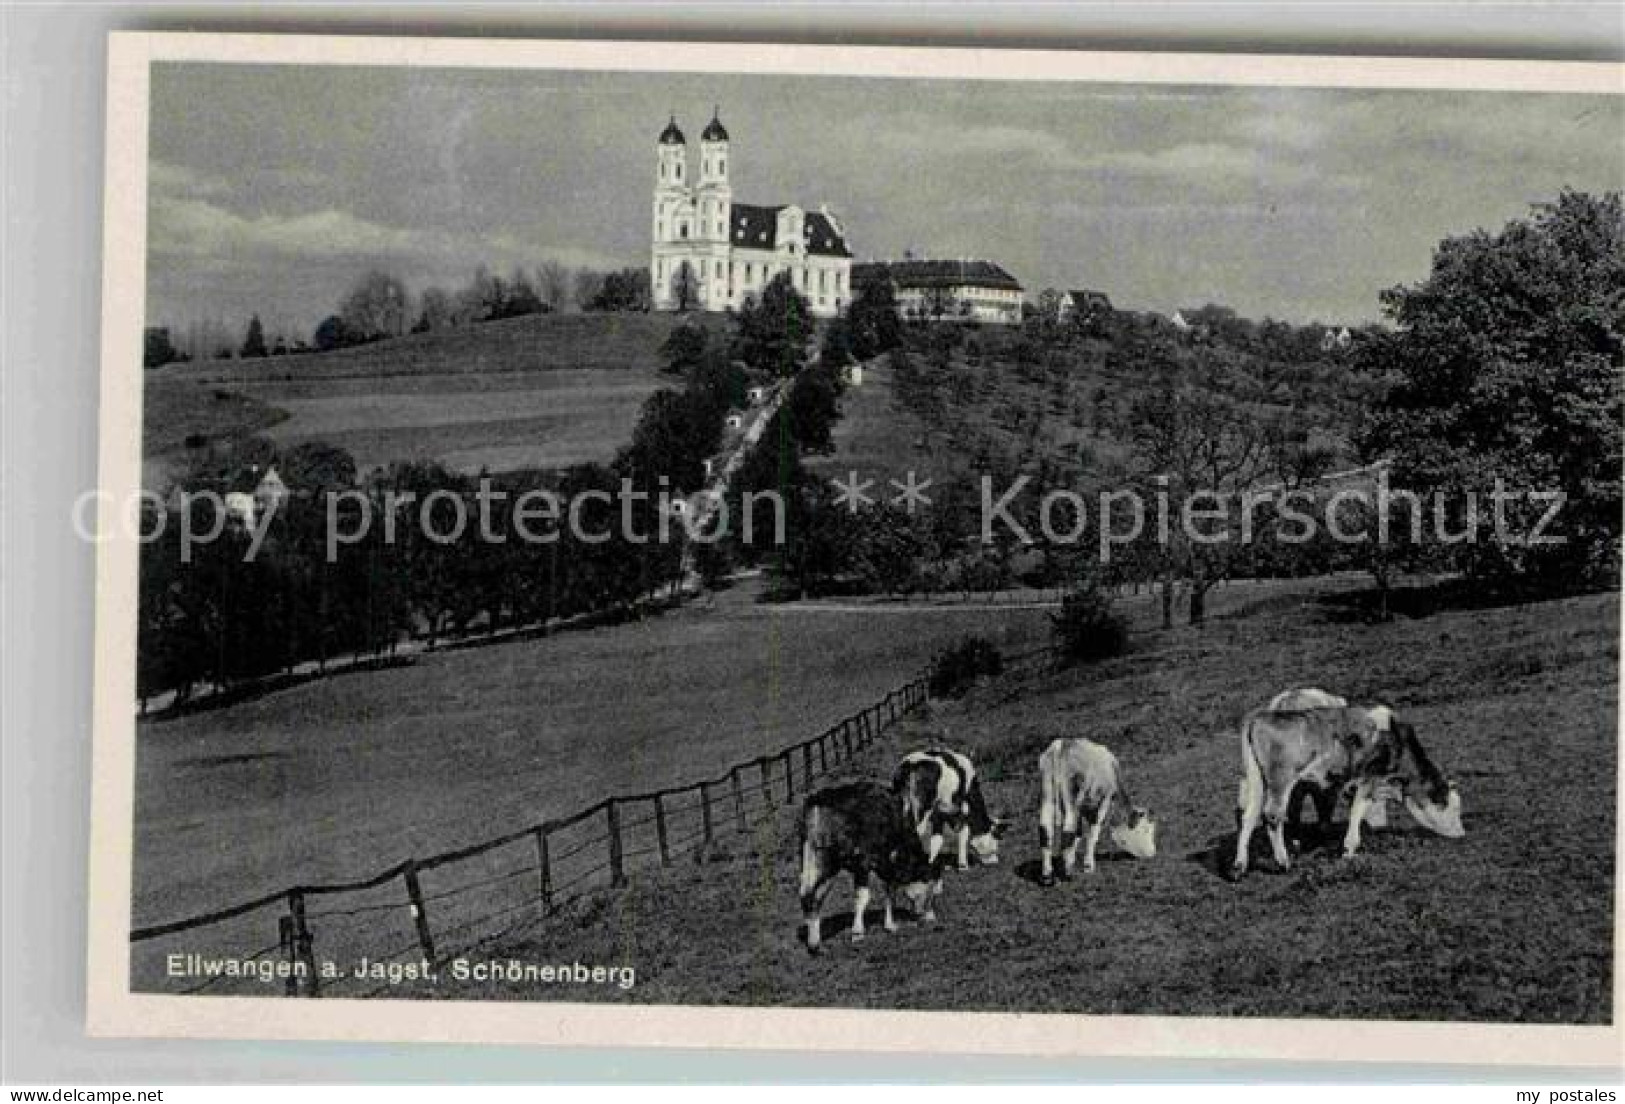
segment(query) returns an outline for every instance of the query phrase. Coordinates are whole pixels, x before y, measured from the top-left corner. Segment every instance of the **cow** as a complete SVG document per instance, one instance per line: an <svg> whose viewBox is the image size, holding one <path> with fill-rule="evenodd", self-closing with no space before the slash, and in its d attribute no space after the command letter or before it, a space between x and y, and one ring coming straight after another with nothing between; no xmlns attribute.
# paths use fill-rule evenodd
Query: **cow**
<svg viewBox="0 0 1625 1104"><path fill-rule="evenodd" d="M804 802L800 826L801 860L799 891L809 953L818 954L821 946L821 910L834 879L844 872L850 873L854 883L853 941L861 941L865 934L865 913L870 897L870 874L879 877L885 891L884 930L896 931L892 898L900 888L916 913L927 922L935 922L933 882L938 878L911 821L905 815L897 796L875 782L863 781L822 789Z"/></svg>
<svg viewBox="0 0 1625 1104"><path fill-rule="evenodd" d="M1296 710L1258 710L1248 715L1240 729L1243 775L1239 796L1240 814L1232 878L1238 878L1247 872L1249 840L1261 817L1265 823L1276 863L1283 872L1291 867L1284 839L1285 814L1293 788L1303 779L1334 794L1348 784L1353 790L1343 849L1345 857L1357 853L1361 840L1361 829L1372 801L1400 793L1412 818L1439 835L1454 838L1464 835L1459 792L1426 755L1412 727L1383 705L1369 710L1344 706ZM1422 795L1412 792L1413 781Z"/></svg>
<svg viewBox="0 0 1625 1104"><path fill-rule="evenodd" d="M1124 785L1116 756L1103 746L1083 738L1055 739L1040 756L1040 885L1049 886L1055 884L1054 857L1060 854L1060 878L1069 879L1076 864L1080 819L1088 824L1083 870L1092 873L1096 867L1096 850L1101 829L1106 824L1116 797L1127 810L1127 824L1114 827L1113 838L1132 855L1142 859L1154 857L1156 824L1147 809L1134 805ZM1057 820L1061 829L1059 840L1056 835Z"/></svg>
<svg viewBox="0 0 1625 1104"><path fill-rule="evenodd" d="M1322 787L1304 778L1298 782L1290 796L1286 816L1286 826L1289 834L1300 828L1302 823L1302 808L1305 800L1312 800L1317 812L1317 823L1323 833L1332 822L1340 793L1336 787ZM1286 711L1346 707L1350 704L1342 697L1317 688L1302 688L1280 692L1264 707L1273 711ZM1386 801L1373 801L1365 814L1365 825L1374 828L1386 827ZM1240 808L1243 803L1238 801L1238 827L1240 820ZM1386 718L1379 717L1380 724Z"/></svg>
<svg viewBox="0 0 1625 1104"><path fill-rule="evenodd" d="M999 862L998 845L1007 823L990 816L972 760L960 753L940 747L908 753L894 772L892 786L927 849L927 857L935 863L944 845L944 828L953 828L956 834L956 859L959 870L969 869L972 851L981 865L995 865Z"/></svg>

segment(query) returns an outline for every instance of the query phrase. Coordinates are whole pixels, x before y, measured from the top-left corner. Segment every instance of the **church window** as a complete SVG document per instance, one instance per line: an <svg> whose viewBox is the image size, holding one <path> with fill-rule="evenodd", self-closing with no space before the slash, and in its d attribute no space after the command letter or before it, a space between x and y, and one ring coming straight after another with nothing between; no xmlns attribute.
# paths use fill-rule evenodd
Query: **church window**
<svg viewBox="0 0 1625 1104"><path fill-rule="evenodd" d="M688 224L685 222L680 225L680 236L685 239L688 237Z"/></svg>
<svg viewBox="0 0 1625 1104"><path fill-rule="evenodd" d="M725 159L719 159L718 166L718 174L722 175L726 173L726 163Z"/></svg>

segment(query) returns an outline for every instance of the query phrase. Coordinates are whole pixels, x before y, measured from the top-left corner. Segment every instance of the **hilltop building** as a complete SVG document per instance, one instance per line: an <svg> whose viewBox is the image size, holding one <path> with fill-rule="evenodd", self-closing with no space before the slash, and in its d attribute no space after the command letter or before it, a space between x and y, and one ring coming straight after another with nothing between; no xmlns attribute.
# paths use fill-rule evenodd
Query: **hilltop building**
<svg viewBox="0 0 1625 1104"><path fill-rule="evenodd" d="M999 324L1017 324L1022 318L1023 288L1002 266L987 260L923 260L910 258L898 261L863 262L852 267L855 287L879 280L891 282L900 313L904 318L930 320L969 320Z"/></svg>
<svg viewBox="0 0 1625 1104"><path fill-rule="evenodd" d="M806 298L813 314L828 318L841 313L851 297L851 256L841 223L825 205L813 212L796 205L758 206L734 202L729 178L730 137L716 113L700 135L699 178L690 175L687 140L673 117L657 139L657 174L653 200L650 278L653 310L735 310L761 291L778 273L788 273L794 288Z"/></svg>

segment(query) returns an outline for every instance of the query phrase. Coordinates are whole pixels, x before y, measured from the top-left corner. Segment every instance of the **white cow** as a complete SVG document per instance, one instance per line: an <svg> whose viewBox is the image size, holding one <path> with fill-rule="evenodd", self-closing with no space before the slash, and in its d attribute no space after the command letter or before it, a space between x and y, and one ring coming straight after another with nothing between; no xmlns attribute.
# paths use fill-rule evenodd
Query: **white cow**
<svg viewBox="0 0 1625 1104"><path fill-rule="evenodd" d="M1057 852L1060 856L1061 878L1069 879L1076 865L1080 820L1088 823L1083 870L1095 871L1098 838L1109 817L1114 799L1120 796L1128 811L1126 823L1113 828L1113 839L1134 857L1144 859L1154 857L1156 824L1147 810L1133 804L1125 787L1117 759L1110 750L1085 738L1055 739L1040 757L1041 802L1039 814L1041 859L1040 883L1047 886L1055 883L1054 864ZM1055 832L1059 821L1060 837Z"/></svg>
<svg viewBox="0 0 1625 1104"><path fill-rule="evenodd" d="M935 862L944 845L944 828L955 830L957 866L968 870L972 851L981 865L995 865L999 862L998 845L1007 823L990 815L972 761L961 753L943 748L934 748L908 753L893 774L892 788L899 796L910 819L917 827L929 859Z"/></svg>

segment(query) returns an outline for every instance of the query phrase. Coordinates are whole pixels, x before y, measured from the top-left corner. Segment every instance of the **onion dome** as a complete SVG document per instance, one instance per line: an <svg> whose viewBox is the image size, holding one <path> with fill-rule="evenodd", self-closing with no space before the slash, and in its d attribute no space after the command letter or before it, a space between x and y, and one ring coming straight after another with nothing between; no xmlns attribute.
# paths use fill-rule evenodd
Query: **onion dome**
<svg viewBox="0 0 1625 1104"><path fill-rule="evenodd" d="M720 122L717 109L714 109L713 117L701 135L703 141L729 141L729 134Z"/></svg>
<svg viewBox="0 0 1625 1104"><path fill-rule="evenodd" d="M673 114L667 126L661 133L658 140L661 145L686 145L686 138L678 127L675 121L675 117Z"/></svg>

